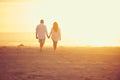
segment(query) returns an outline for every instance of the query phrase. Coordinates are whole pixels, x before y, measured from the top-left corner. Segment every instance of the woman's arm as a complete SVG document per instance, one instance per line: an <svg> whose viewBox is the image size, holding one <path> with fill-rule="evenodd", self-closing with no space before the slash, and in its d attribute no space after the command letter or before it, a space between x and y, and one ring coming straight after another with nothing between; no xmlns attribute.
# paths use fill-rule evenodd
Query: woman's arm
<svg viewBox="0 0 120 80"><path fill-rule="evenodd" d="M59 28L59 35L61 41L61 32Z"/></svg>
<svg viewBox="0 0 120 80"><path fill-rule="evenodd" d="M52 28L51 31L48 37L50 38L50 37L52 33Z"/></svg>

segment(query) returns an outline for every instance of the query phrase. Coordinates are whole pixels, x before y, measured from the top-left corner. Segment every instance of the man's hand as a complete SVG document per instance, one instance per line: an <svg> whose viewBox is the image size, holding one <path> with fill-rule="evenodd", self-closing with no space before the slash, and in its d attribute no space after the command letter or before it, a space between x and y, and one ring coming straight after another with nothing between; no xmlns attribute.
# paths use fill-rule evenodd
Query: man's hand
<svg viewBox="0 0 120 80"><path fill-rule="evenodd" d="M37 35L36 38L37 39L38 39Z"/></svg>

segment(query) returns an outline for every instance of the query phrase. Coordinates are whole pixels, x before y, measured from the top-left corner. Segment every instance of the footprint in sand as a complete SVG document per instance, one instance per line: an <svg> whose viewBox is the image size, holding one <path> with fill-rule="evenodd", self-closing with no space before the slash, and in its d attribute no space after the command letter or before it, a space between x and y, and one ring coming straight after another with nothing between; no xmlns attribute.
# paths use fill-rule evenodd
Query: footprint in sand
<svg viewBox="0 0 120 80"><path fill-rule="evenodd" d="M33 74L35 75L30 75L26 78L30 79L34 79L40 77L45 77L42 75L37 75Z"/></svg>
<svg viewBox="0 0 120 80"><path fill-rule="evenodd" d="M44 76L46 75L42 75L32 74L34 75L30 75L26 78L30 80L33 79L31 80L40 79L51 79L52 80L53 78L53 77L48 75Z"/></svg>
<svg viewBox="0 0 120 80"><path fill-rule="evenodd" d="M85 78L85 80L92 80L89 78Z"/></svg>
<svg viewBox="0 0 120 80"><path fill-rule="evenodd" d="M13 72L14 80L20 80L18 79L24 80L25 78L25 73L23 72L14 72L14 74Z"/></svg>

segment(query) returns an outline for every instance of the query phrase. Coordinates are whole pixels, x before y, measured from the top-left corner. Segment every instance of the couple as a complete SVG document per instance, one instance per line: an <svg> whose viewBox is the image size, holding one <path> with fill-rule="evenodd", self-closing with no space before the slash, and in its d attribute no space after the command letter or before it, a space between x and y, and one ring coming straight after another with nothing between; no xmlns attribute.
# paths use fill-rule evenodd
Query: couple
<svg viewBox="0 0 120 80"><path fill-rule="evenodd" d="M51 38L53 42L53 47L55 51L56 49L58 40L61 40L61 35L60 30L58 26L58 23L56 22L53 23L53 26L49 35L48 34L47 29L45 24L44 26L44 21L42 18L40 21L40 24L37 25L36 30L36 39L38 39L40 44L40 50L42 50L45 40L45 34L48 38L52 37Z"/></svg>

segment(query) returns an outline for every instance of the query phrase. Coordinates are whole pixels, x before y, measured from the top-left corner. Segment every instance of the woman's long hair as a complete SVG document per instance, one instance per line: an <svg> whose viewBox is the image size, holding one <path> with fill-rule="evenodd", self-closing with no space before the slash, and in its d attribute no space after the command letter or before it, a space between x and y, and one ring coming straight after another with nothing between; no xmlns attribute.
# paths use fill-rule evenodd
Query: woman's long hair
<svg viewBox="0 0 120 80"><path fill-rule="evenodd" d="M55 22L53 24L53 29L56 33L58 30L58 24L59 23Z"/></svg>

